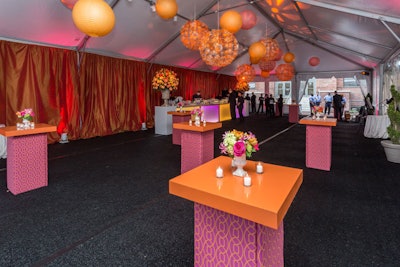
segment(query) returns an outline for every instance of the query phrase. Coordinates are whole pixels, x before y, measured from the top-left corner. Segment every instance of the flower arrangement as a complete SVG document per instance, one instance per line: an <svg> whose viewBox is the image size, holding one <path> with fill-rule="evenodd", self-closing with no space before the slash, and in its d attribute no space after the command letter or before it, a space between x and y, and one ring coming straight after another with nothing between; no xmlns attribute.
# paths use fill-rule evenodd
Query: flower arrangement
<svg viewBox="0 0 400 267"><path fill-rule="evenodd" d="M223 141L220 143L219 148L222 154L230 155L228 156L232 157L237 156L237 157L242 156L245 152L246 157L250 158L253 153L259 150L258 141L256 137L253 133L249 132L245 132L239 131L235 129L231 131L226 131L223 135Z"/></svg>
<svg viewBox="0 0 400 267"><path fill-rule="evenodd" d="M33 108L28 108L26 109L25 109L21 111L17 111L16 114L18 118L22 118L24 120L32 121L35 114L34 113L32 109Z"/></svg>
<svg viewBox="0 0 400 267"><path fill-rule="evenodd" d="M323 107L321 106L313 106L312 108L315 114L316 113L323 113Z"/></svg>
<svg viewBox="0 0 400 267"><path fill-rule="evenodd" d="M177 75L174 71L163 68L159 70L158 70L152 80L152 86L154 90L164 90L169 89L167 90L173 91L178 89L179 79L178 80Z"/></svg>
<svg viewBox="0 0 400 267"><path fill-rule="evenodd" d="M196 108L192 110L191 111L191 115L199 116L199 118L202 114L203 113L201 109L200 108Z"/></svg>
<svg viewBox="0 0 400 267"><path fill-rule="evenodd" d="M248 83L245 81L238 81L235 87L236 92L237 91L248 91L250 89Z"/></svg>
<svg viewBox="0 0 400 267"><path fill-rule="evenodd" d="M177 107L181 108L182 107L184 106L184 103L180 101L180 102L177 103Z"/></svg>

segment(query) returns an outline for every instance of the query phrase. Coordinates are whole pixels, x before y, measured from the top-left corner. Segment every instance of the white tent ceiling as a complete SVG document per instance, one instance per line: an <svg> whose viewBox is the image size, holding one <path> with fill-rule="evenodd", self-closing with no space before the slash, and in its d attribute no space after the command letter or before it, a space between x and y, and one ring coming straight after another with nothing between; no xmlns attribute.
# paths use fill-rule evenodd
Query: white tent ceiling
<svg viewBox="0 0 400 267"><path fill-rule="evenodd" d="M106 0L115 12L116 26L108 36L97 38L89 37L79 31L72 21L71 10L65 7L60 0L0 0L0 39L12 41L52 46L105 55L205 71L231 75L239 65L249 63L248 48L252 43L267 35L277 40L282 50L294 53L296 57L294 64L297 73L348 71L375 68L378 64L385 61L400 48L400 0L379 1L375 0L304 0L300 1L286 0L263 0L255 1L233 0L176 0L179 8L177 21L160 19L157 14L152 12L150 6L152 0ZM229 9L238 11L251 10L257 14L257 25L249 30L240 30L235 35L240 44L239 55L229 66L216 70L206 65L201 59L199 52L186 49L181 42L179 35L181 26L190 19L197 18L206 23L210 29L218 28L218 9L220 14ZM308 61L311 56L318 56L322 62L316 67L309 66Z"/></svg>

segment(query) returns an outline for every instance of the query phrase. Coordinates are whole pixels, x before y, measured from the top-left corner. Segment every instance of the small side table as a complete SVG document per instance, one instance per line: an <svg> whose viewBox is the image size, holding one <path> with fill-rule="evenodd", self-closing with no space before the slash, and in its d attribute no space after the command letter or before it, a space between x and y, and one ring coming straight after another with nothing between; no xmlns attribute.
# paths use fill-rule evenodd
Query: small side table
<svg viewBox="0 0 400 267"><path fill-rule="evenodd" d="M49 185L48 184L48 166L47 133L56 131L56 126L39 123L41 124L36 124L34 129L17 130L16 126L11 126L0 128L0 134L7 137L7 186L10 192L15 195Z"/></svg>
<svg viewBox="0 0 400 267"><path fill-rule="evenodd" d="M184 173L214 158L214 130L222 127L222 123L206 123L206 126L200 125L201 126L190 125L186 122L179 123L174 123L172 128L182 130L181 135L181 173Z"/></svg>
<svg viewBox="0 0 400 267"><path fill-rule="evenodd" d="M337 125L337 119L332 118L320 119L313 119L309 117L302 118L299 123L306 125L306 167L311 168L323 170L330 171L331 166L332 144L332 139L331 128Z"/></svg>
<svg viewBox="0 0 400 267"><path fill-rule="evenodd" d="M189 111L178 112L176 111L170 111L166 113L173 116L172 117L172 123L188 122L191 118L191 112ZM181 134L182 130L180 129L173 128L172 131L172 143L177 145L181 145Z"/></svg>
<svg viewBox="0 0 400 267"><path fill-rule="evenodd" d="M290 104L289 107L289 119L288 119L290 123L298 123L299 119L299 105L297 104Z"/></svg>

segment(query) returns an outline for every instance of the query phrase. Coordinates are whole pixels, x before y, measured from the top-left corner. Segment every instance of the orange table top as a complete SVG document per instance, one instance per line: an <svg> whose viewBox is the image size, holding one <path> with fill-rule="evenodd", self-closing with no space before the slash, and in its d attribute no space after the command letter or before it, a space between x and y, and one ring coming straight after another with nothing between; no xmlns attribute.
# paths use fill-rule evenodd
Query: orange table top
<svg viewBox="0 0 400 267"><path fill-rule="evenodd" d="M337 119L335 118L318 119L313 119L310 117L304 117L298 122L301 124L309 125L322 126L336 126L337 122Z"/></svg>
<svg viewBox="0 0 400 267"><path fill-rule="evenodd" d="M7 137L19 136L37 134L41 133L54 132L56 131L56 126L54 126L42 123L37 123L39 124L35 124L35 128L31 129L29 129L17 130L17 126L9 126L0 128L0 134Z"/></svg>
<svg viewBox="0 0 400 267"><path fill-rule="evenodd" d="M206 122L206 126L203 126L203 123L200 124L200 126L195 126L193 122L190 126L188 122L180 122L176 123L173 123L173 127L174 129L178 129L192 131L200 132L204 132L220 128L222 127L222 123L218 122Z"/></svg>
<svg viewBox="0 0 400 267"><path fill-rule="evenodd" d="M169 193L219 210L220 210L263 225L277 230L299 189L303 179L303 170L299 169L263 163L264 174L257 174L255 170L257 162L248 160L244 168L252 179L252 185L248 187L243 186L243 177L232 176L231 158L226 156L220 156L204 164L174 178L169 181ZM224 178L216 178L216 170L219 166L223 169Z"/></svg>
<svg viewBox="0 0 400 267"><path fill-rule="evenodd" d="M171 115L178 116L187 116L191 115L191 112L189 111L181 111L183 112L177 111L170 111L166 113Z"/></svg>

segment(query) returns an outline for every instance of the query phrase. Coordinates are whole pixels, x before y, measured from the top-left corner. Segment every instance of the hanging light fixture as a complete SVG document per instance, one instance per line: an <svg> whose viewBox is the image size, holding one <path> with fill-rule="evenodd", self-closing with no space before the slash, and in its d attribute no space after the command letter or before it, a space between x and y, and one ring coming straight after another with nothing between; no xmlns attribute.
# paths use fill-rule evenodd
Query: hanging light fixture
<svg viewBox="0 0 400 267"><path fill-rule="evenodd" d="M220 24L221 28L225 29L232 33L235 33L241 29L242 25L242 18L239 12L232 10L228 10L230 11L226 11L221 17L220 20Z"/></svg>
<svg viewBox="0 0 400 267"><path fill-rule="evenodd" d="M264 38L260 40L265 46L266 48L265 58L268 60L275 60L279 52L279 46L278 42L274 39L270 38Z"/></svg>
<svg viewBox="0 0 400 267"><path fill-rule="evenodd" d="M230 32L224 29L218 29L220 30L213 29L206 34L202 40L199 49L202 60L208 65L218 67L223 67L229 65L236 57L238 53L239 46L237 41L234 35Z"/></svg>
<svg viewBox="0 0 400 267"><path fill-rule="evenodd" d="M157 0L155 6L156 11L159 16L164 19L167 20L175 17L177 13L178 9L178 4L177 6L176 0Z"/></svg>
<svg viewBox="0 0 400 267"><path fill-rule="evenodd" d="M112 9L105 1L101 0L79 0L74 6L72 11L72 15L73 21L76 27L82 32L90 36L95 37L99 37L104 36L111 32L114 27L115 23L115 17L114 13Z"/></svg>
<svg viewBox="0 0 400 267"><path fill-rule="evenodd" d="M292 79L294 75L294 67L289 63L286 63L278 65L275 71L276 73L276 75L280 81L288 81Z"/></svg>
<svg viewBox="0 0 400 267"><path fill-rule="evenodd" d="M180 37L182 42L184 46L192 50L199 50L200 42L205 35L209 32L209 30L208 26L204 23L198 20L193 20L195 21L189 21L185 23L182 27L180 31L181 36Z"/></svg>
<svg viewBox="0 0 400 267"><path fill-rule="evenodd" d="M276 61L268 60L268 58L267 57L263 57L259 62L258 64L260 69L263 71L267 71L268 72L272 71L275 67L276 65Z"/></svg>
<svg viewBox="0 0 400 267"><path fill-rule="evenodd" d="M235 75L238 81L240 82L244 81L245 82L250 82L255 79L255 74L256 74L255 70L251 65L247 64L243 64L238 67L235 72Z"/></svg>

